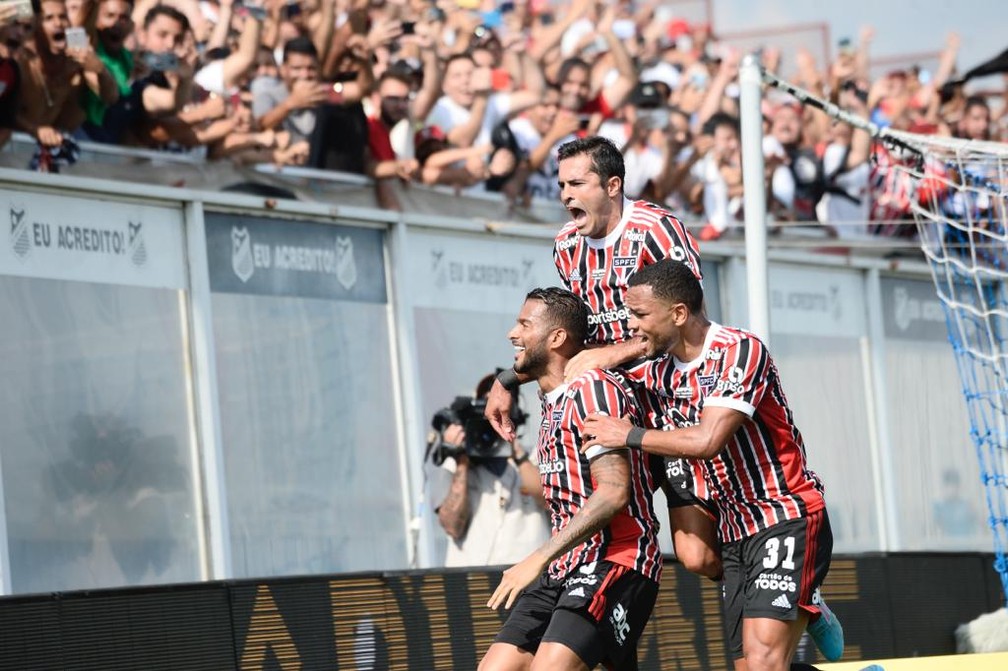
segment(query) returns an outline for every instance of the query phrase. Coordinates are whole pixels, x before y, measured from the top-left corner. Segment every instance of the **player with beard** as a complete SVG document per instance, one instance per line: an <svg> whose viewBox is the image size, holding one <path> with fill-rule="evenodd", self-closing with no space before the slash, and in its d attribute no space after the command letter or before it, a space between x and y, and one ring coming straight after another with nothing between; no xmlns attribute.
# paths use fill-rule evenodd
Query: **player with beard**
<svg viewBox="0 0 1008 671"><path fill-rule="evenodd" d="M622 379L610 371L592 370L565 384L564 368L582 348L587 334L587 311L582 300L567 290L551 288L530 291L508 336L516 349L515 369L538 382L543 404L537 451L540 475L553 530L551 539L505 572L487 605L514 609L479 665L482 671L536 668L588 670L603 662L609 669L637 669L636 645L656 601L662 559L657 540L658 523L650 500L654 485L645 453L616 446L581 451L587 438L582 427L586 415L602 413L639 420L640 413Z"/></svg>
<svg viewBox="0 0 1008 671"><path fill-rule="evenodd" d="M114 81L91 46L70 49L67 45L66 32L70 24L64 0L44 0L40 3L33 38L26 40L17 58L21 74L20 108L17 115L17 128L32 135L45 147L57 147L63 144L63 133L78 128L83 120L83 112L79 103L82 91L87 87L106 104L114 103L119 94Z"/></svg>
<svg viewBox="0 0 1008 671"><path fill-rule="evenodd" d="M696 483L700 496L717 504L724 571L724 605L726 626L737 671L787 670L807 621L814 637L817 630L836 630L835 618L819 597L819 589L830 567L832 538L821 479L807 467L805 446L787 403L776 367L765 345L748 331L711 323L703 312L703 289L688 266L666 259L636 273L630 280L626 300L631 312L630 326L640 337L649 359L642 376L645 386L665 402L664 430L648 430L632 418L597 412L586 418L583 431L591 437L581 448L588 452L599 447L629 446L654 455L688 458L701 465L703 477ZM842 656L842 629L838 637L820 650L832 661Z"/></svg>

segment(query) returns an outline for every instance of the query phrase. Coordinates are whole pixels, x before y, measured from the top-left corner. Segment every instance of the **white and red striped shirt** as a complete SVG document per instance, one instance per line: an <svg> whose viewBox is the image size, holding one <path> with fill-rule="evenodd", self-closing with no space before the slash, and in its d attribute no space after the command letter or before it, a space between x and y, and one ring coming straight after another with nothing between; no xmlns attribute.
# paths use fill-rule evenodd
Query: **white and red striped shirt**
<svg viewBox="0 0 1008 671"><path fill-rule="evenodd" d="M581 453L584 420L588 415L596 412L640 421L639 412L625 381L612 371L594 370L583 374L567 385L562 385L543 396L542 418L537 447L538 464L554 535L566 526L594 492L596 484L591 475L590 458L608 450L595 448L587 454ZM605 528L552 562L548 569L551 577L560 580L582 563L605 560L630 568L655 581L660 579L662 561L658 541L659 523L652 504L652 494L655 488L648 455L640 450L628 450L631 492L629 505L617 514Z"/></svg>
<svg viewBox="0 0 1008 671"><path fill-rule="evenodd" d="M697 277L701 278L699 251L696 241L683 224L669 212L651 203L624 199L622 218L616 228L603 239L587 238L579 234L573 221L566 224L555 238L554 261L565 287L584 300L589 310L589 343L607 344L627 340L630 334L628 327L629 311L625 304L628 277L638 269L668 257L687 263Z"/></svg>
<svg viewBox="0 0 1008 671"><path fill-rule="evenodd" d="M665 431L698 425L704 406L730 407L749 416L720 453L711 460L693 460L696 490L697 497L712 501L718 508L721 542L738 541L780 522L803 517L824 507L824 487L817 475L807 467L805 447L786 400L776 367L766 347L755 335L740 329L711 323L701 355L691 362L682 362L669 355L650 362L637 373L646 387L664 400L665 412L660 420Z"/></svg>

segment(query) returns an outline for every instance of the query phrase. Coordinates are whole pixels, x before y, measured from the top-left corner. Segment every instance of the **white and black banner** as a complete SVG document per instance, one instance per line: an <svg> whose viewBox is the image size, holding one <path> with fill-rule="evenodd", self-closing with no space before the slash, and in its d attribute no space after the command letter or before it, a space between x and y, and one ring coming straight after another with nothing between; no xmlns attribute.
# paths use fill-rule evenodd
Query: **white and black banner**
<svg viewBox="0 0 1008 671"><path fill-rule="evenodd" d="M864 303L865 288L863 279L860 273L843 269L821 269L787 265L771 265L769 271L771 326L773 332L796 335L833 336L858 338L866 333L866 311Z"/></svg>
<svg viewBox="0 0 1008 671"><path fill-rule="evenodd" d="M948 341L945 313L942 304L937 295L933 282L924 280L914 280L891 278L882 278L881 283L885 335L889 338L920 341Z"/></svg>
<svg viewBox="0 0 1008 671"><path fill-rule="evenodd" d="M387 302L383 249L383 232L378 230L217 213L206 213L207 250L211 290L216 292L301 297L381 303Z"/></svg>
<svg viewBox="0 0 1008 671"><path fill-rule="evenodd" d="M149 287L182 288L186 286L182 211L172 208L39 193L7 190L0 197L1 214L7 222L7 241L0 248L0 274L55 279L96 282Z"/></svg>
<svg viewBox="0 0 1008 671"><path fill-rule="evenodd" d="M528 291L538 287L562 286L552 258L552 241L532 242L482 236L449 235L412 231L409 236L410 252L410 288L414 304L419 307L433 307L517 315Z"/></svg>

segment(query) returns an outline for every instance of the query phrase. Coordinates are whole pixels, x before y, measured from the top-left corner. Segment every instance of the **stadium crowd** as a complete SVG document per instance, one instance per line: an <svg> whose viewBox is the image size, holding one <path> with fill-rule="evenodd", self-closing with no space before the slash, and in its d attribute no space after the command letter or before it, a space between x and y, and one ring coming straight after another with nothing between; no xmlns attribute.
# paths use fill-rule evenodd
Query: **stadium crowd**
<svg viewBox="0 0 1008 671"><path fill-rule="evenodd" d="M741 218L742 190L738 96L739 52L718 41L707 25L691 24L657 0L559 3L541 0L254 0L67 0L16 0L0 4L0 143L15 129L34 135L40 145L31 167L51 171L74 156L78 140L205 154L208 160L301 165L374 177L379 205L398 210L393 181L449 185L463 192L499 191L517 205L531 198L557 199L557 147L574 137L597 133L609 138L625 153L627 195L662 203L699 226L701 239L720 238ZM886 164L895 158L866 135L774 90L764 100L764 150L770 209L778 221L819 222L833 235L903 235L908 229L886 224L908 217L910 190ZM869 68L873 29L864 28L856 41L842 41L834 60L822 69L808 51L797 50L794 83L878 124L918 132L1000 141L1008 135L1006 101L970 96L955 78L958 37L949 35L934 73L916 67L871 78ZM782 52L769 43L760 52L765 67L777 72Z"/></svg>

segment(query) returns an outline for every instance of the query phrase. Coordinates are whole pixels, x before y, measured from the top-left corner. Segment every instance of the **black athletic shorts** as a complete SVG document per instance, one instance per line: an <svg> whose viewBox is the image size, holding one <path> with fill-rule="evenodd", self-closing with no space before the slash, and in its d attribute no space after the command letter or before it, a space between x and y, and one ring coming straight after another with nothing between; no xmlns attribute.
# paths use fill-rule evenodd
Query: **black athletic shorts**
<svg viewBox="0 0 1008 671"><path fill-rule="evenodd" d="M546 572L519 597L509 617L495 638L495 642L511 644L534 654L541 642L558 642L571 649L590 669L603 662L609 669L632 671L637 669L637 644L653 609L658 594L658 584L633 570L607 561L583 564L562 580L551 579Z"/></svg>
<svg viewBox="0 0 1008 671"><path fill-rule="evenodd" d="M700 506L710 516L717 520L718 513L712 502L707 501L696 496L692 469L689 461L685 459L668 457L663 460L663 473L659 474L658 481L666 498L668 509L690 506Z"/></svg>
<svg viewBox="0 0 1008 671"><path fill-rule="evenodd" d="M779 523L748 538L723 545L722 550L724 573L723 590L725 625L731 651L736 659L743 657L742 622L744 618L768 618L786 621L796 620L800 609L810 614L818 613L819 589L829 570L833 543L831 528L826 510L822 509L806 517Z"/></svg>

